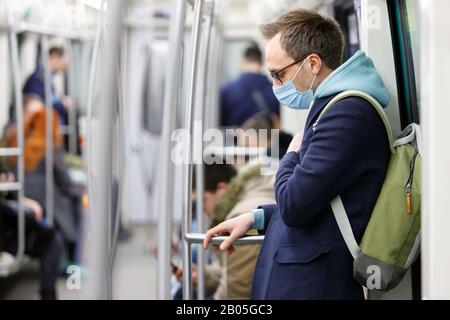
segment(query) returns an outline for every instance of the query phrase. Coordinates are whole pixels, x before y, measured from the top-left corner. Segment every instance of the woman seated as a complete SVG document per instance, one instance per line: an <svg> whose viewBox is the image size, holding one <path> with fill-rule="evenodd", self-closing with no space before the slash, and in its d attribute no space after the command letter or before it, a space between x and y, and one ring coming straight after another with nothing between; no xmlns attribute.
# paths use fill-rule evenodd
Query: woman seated
<svg viewBox="0 0 450 320"><path fill-rule="evenodd" d="M60 129L57 111L52 111L53 143L53 167L54 183L53 194L54 224L61 233L67 247L70 264L79 263L76 253L80 235L81 217L80 200L84 192L82 187L73 183L68 173L68 168L64 161L63 140ZM24 110L24 144L25 182L24 190L27 197L36 200L46 213L46 209L46 141L46 109L42 101L38 96L30 95L25 95L23 100ZM15 124L9 124L5 136L8 147L17 147L17 130ZM13 165L17 158L12 158Z"/></svg>

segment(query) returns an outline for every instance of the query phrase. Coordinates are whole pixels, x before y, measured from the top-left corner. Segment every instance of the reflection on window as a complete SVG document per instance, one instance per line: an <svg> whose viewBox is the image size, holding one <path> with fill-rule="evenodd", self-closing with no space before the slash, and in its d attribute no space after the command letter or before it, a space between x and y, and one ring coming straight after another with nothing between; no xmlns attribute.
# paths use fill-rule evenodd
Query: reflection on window
<svg viewBox="0 0 450 320"><path fill-rule="evenodd" d="M408 37L410 41L415 78L417 97L419 98L420 90L419 92L420 76L420 17L419 4L417 0L410 0L404 2L406 7L406 22ZM417 100L420 101L420 99Z"/></svg>
<svg viewBox="0 0 450 320"><path fill-rule="evenodd" d="M396 67L400 109L402 121L402 128L413 122L419 123L419 98L418 98L420 78L419 71L420 60L419 51L420 37L418 0L399 0L395 1L388 1L388 7L392 29L394 52Z"/></svg>

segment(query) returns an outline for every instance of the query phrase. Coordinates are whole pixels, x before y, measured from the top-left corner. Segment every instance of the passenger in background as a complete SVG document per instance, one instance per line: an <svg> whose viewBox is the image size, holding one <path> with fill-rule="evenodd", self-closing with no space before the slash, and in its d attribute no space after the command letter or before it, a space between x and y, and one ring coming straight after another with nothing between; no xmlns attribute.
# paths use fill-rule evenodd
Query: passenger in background
<svg viewBox="0 0 450 320"><path fill-rule="evenodd" d="M261 175L261 165L257 162L250 162L249 164L239 169L238 174L231 182L215 206L213 218L210 227L214 227L226 220L232 219L263 203L267 204L272 203L275 199L273 185L276 178L272 175ZM243 245L235 248L234 255L221 255L222 268L221 271L220 283L214 295L214 299L246 299L250 298L254 270L258 254L260 249L260 245ZM249 235L258 235L254 230L247 233Z"/></svg>
<svg viewBox="0 0 450 320"><path fill-rule="evenodd" d="M28 198L24 198L25 228L25 253L29 256L39 258L40 262L40 296L42 300L57 300L56 281L59 274L59 267L63 246L63 240L59 232L51 229L45 225L43 217L43 208L35 201ZM18 243L17 223L18 219L18 210L17 193L0 193L0 254L2 258L2 264L6 262L4 258L10 258L6 264L10 266L14 260L7 253L14 255L17 253ZM16 180L4 164L0 162L0 183L12 183Z"/></svg>
<svg viewBox="0 0 450 320"><path fill-rule="evenodd" d="M268 136L267 145L261 146L258 141L249 136L240 136L237 143L241 146L250 147L250 148L259 146L262 147L267 148L267 156L273 157L277 157L280 159L285 155L290 144L293 138L293 136L277 127L277 123L273 123L273 118L268 114L264 112L260 112L249 119L245 121L241 128L244 132L250 129L254 129L258 134L260 130L267 130ZM272 139L272 130L279 130L277 139ZM278 154L272 154L275 147L275 145L278 149Z"/></svg>
<svg viewBox="0 0 450 320"><path fill-rule="evenodd" d="M234 126L239 127L248 119L260 112L264 112L270 116L273 122L279 123L280 104L274 95L272 89L272 85L268 79L262 72L262 53L258 47L255 45L246 49L241 62L241 75L224 86L221 91L220 103L221 121L221 126L226 127L230 127Z"/></svg>
<svg viewBox="0 0 450 320"><path fill-rule="evenodd" d="M53 47L49 49L48 56L48 66L51 73L51 102L54 108L58 112L60 125L68 125L68 113L71 108L75 108L74 101L69 97L65 96L59 97L55 89L53 79L56 74L65 74L68 64L68 58L63 47ZM27 80L23 89L23 95L36 95L45 103L46 94L45 93L45 79L44 68L42 64L39 64L37 68L30 76ZM78 136L78 128L76 128L77 134Z"/></svg>
<svg viewBox="0 0 450 320"><path fill-rule="evenodd" d="M48 66L51 73L51 101L60 118L60 124L67 124L67 110L69 106L68 100L63 100L57 97L53 81L53 76L56 74L63 74L66 72L68 61L63 47L53 47L49 49L48 56ZM42 64L39 64L37 68L30 76L27 80L23 89L23 95L37 95L45 104L45 79L44 68Z"/></svg>
<svg viewBox="0 0 450 320"><path fill-rule="evenodd" d="M60 230L66 244L70 264L78 264L80 259L76 255L81 225L81 201L84 191L82 187L73 183L68 173L68 168L64 160L64 152L62 146L62 139L57 112L53 110L53 142L54 148L53 152L54 160L54 192L53 196L54 202L54 214L55 224L58 230ZM42 101L38 96L30 95L26 95L23 100L24 106L24 135L25 139L24 152L25 174L25 195L39 203L42 208L46 211L46 167L45 163L46 149L46 110ZM17 133L15 124L10 124L6 131L6 141L9 147L16 147L17 143L16 139ZM16 159L12 159L14 165Z"/></svg>
<svg viewBox="0 0 450 320"><path fill-rule="evenodd" d="M205 165L205 178L204 211L211 218L211 228L226 220L232 219L262 203L269 204L275 200L273 186L275 178L273 175L261 175L261 165L256 161L248 164L239 169L236 176L230 181L230 172L235 171L230 164L217 164ZM219 252L219 259L211 264L206 266L205 271L209 290L212 284L217 285L212 297L217 300L228 299L246 299L250 298L253 274L260 247L259 245L243 245L235 248L235 254L228 256ZM179 269L176 274L180 280L183 269ZM197 273L194 267L194 280L196 280ZM249 232L249 235L256 235L256 232Z"/></svg>
<svg viewBox="0 0 450 320"><path fill-rule="evenodd" d="M210 219L212 219L215 205L219 200L221 196L227 189L232 179L236 176L237 172L233 166L229 165L214 164L208 165L205 164L204 169L205 184L204 201L204 211ZM205 287L207 296L211 299L219 283L221 275L221 268L220 261L215 258L210 259L205 267ZM197 252L198 248L194 247L192 249L192 259L193 263L192 268L192 277L194 285L196 288L197 282ZM173 270L175 276L180 283L182 282L182 277L183 271L182 267ZM193 180L193 197L197 199L196 188L196 176L194 171ZM180 286L179 289L175 294L173 298L177 300L182 299L182 288ZM197 217L192 222L192 229L197 231ZM197 293L194 287L194 298ZM193 211L195 212L195 201Z"/></svg>

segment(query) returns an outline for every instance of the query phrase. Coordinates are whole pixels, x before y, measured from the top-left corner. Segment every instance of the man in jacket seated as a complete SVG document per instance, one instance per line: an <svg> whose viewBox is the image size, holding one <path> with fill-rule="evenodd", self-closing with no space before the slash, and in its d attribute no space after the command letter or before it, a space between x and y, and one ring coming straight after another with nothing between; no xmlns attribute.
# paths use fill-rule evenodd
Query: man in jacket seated
<svg viewBox="0 0 450 320"><path fill-rule="evenodd" d="M57 299L56 284L59 272L58 271L63 245L63 241L61 235L53 229L46 226L42 207L35 201L28 198L24 198L25 228L25 254L40 260L40 295L42 300L53 300ZM13 255L17 254L18 242L17 224L18 220L18 203L12 194L0 194L0 252L6 252ZM10 183L14 182L14 177L11 173L2 172L0 175L0 183Z"/></svg>

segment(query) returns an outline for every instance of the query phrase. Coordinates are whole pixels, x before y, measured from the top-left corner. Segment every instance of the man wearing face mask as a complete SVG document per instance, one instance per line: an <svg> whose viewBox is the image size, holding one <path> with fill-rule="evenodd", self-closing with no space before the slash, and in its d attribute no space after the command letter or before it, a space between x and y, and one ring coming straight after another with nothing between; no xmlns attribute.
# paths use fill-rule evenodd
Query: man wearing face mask
<svg viewBox="0 0 450 320"><path fill-rule="evenodd" d="M283 105L296 109L310 109L303 134L296 134L280 165L275 184L276 204L264 206L225 222L208 231L204 244L207 248L212 236L230 233L230 237L220 245L221 250L232 251L232 243L250 229L257 229L266 236L260 252L254 275L252 294L253 299L364 299L362 287L353 279L353 259L343 239L329 203L340 194L356 239L359 243L368 223L386 173L390 154L386 130L380 117L367 101L358 97L347 97L334 104L316 124L317 118L326 105L338 94L347 90L360 90L373 97L384 107L388 105L389 95L371 60L361 50L342 65L344 37L338 24L332 19L307 10L294 10L261 27L263 35L268 39L266 63L273 79L274 93Z"/></svg>

